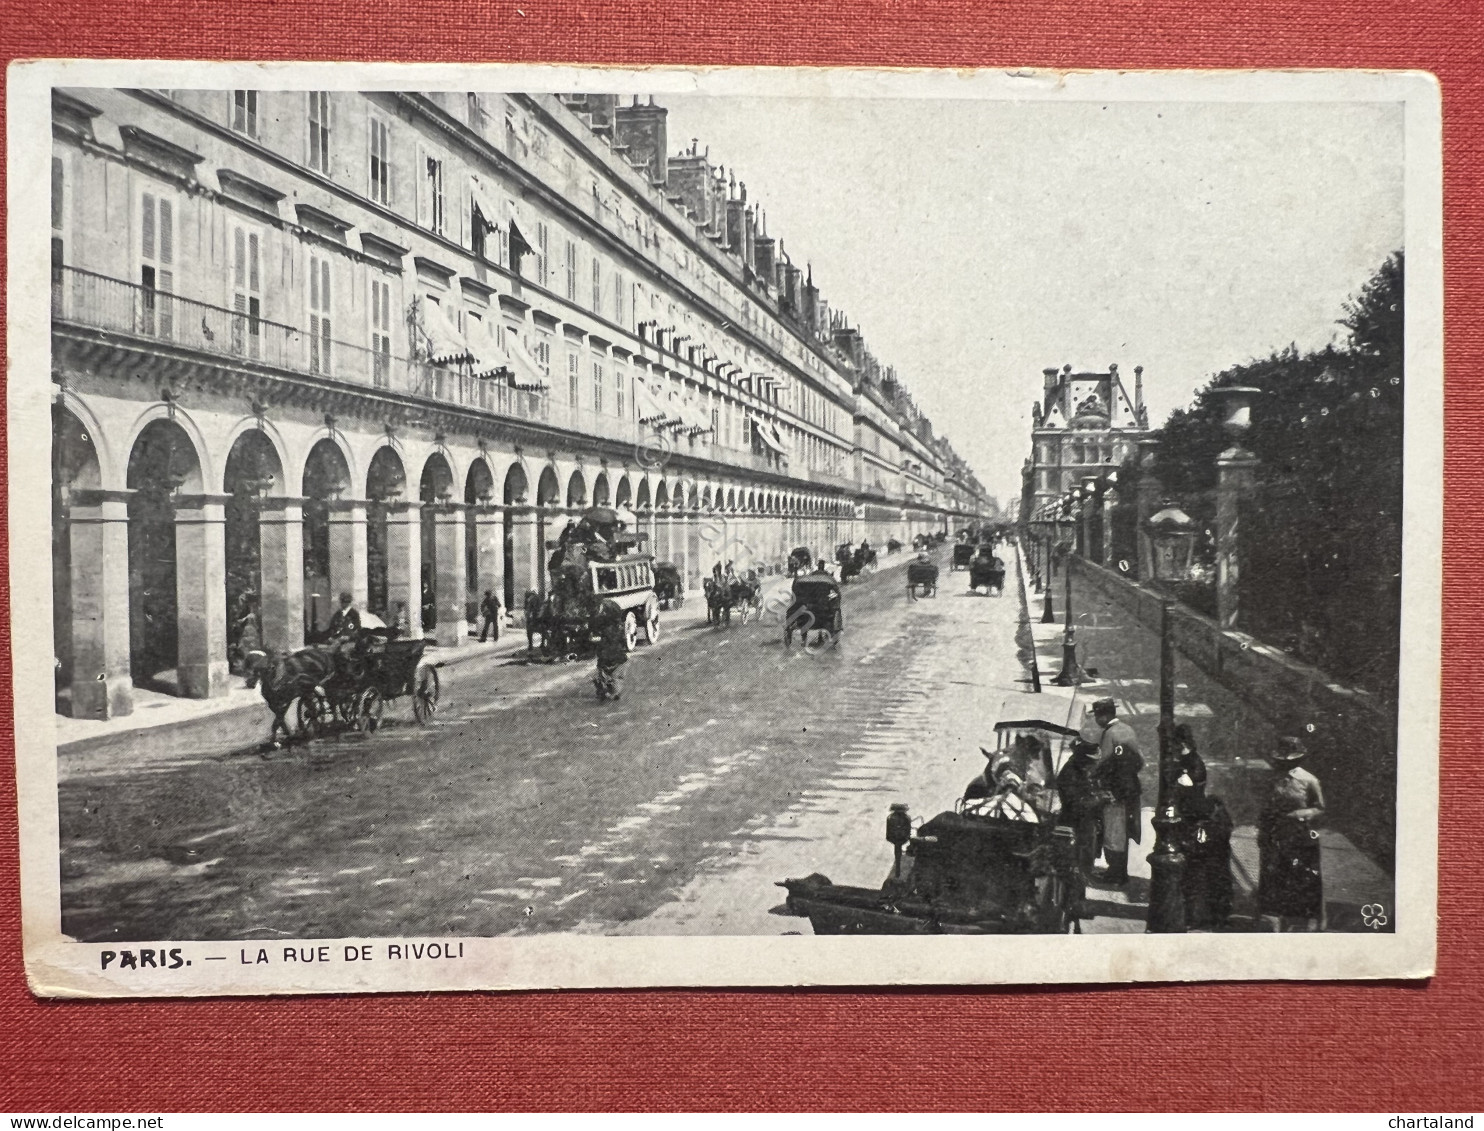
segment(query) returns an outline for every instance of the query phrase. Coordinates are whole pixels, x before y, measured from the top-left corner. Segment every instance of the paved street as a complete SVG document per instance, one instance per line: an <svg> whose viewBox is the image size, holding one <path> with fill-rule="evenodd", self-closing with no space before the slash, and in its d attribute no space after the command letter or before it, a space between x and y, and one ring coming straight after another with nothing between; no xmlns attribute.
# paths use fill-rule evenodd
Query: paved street
<svg viewBox="0 0 1484 1131"><path fill-rule="evenodd" d="M699 598L665 618L665 640L636 654L620 704L598 704L589 682L591 664L547 665L492 655L445 669L443 705L431 730L413 725L406 702L394 704L380 733L321 740L265 755L241 748L259 737L237 714L166 731L136 732L62 753L63 930L82 939L492 935L529 932L774 934L810 930L806 920L778 915L778 879L821 870L839 882L876 885L890 865L882 824L889 802L907 801L917 817L945 809L983 764L978 751L1004 697L1023 690L1014 642L1020 602L972 595L941 551L943 589L935 600L907 601L901 555L873 577L845 589L845 636L833 650L785 650L776 622L709 629Z"/></svg>

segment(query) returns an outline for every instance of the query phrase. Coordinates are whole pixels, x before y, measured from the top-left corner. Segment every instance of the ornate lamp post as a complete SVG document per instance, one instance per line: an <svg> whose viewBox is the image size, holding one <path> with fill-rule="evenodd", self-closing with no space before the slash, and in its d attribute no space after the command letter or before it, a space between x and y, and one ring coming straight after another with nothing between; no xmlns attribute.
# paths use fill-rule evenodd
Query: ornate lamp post
<svg viewBox="0 0 1484 1131"><path fill-rule="evenodd" d="M1156 811L1153 821L1156 837L1154 848L1148 859L1151 867L1151 887L1146 929L1150 933L1184 933L1186 926L1182 885L1186 859L1181 850L1181 818L1175 801L1176 755L1174 733L1175 686L1174 655L1171 628L1172 598L1166 592L1161 599L1159 716L1159 773ZM1152 543L1155 581L1168 584L1187 579L1196 535L1196 524L1177 506L1168 503L1148 522L1148 533Z"/></svg>
<svg viewBox="0 0 1484 1131"><path fill-rule="evenodd" d="M1093 519L1101 499L1101 485L1099 476L1089 475L1081 477L1080 488L1082 501L1079 546L1079 552L1086 561L1097 561L1093 537Z"/></svg>
<svg viewBox="0 0 1484 1131"><path fill-rule="evenodd" d="M1067 558L1063 565L1064 585L1064 624L1062 669L1051 682L1059 686L1076 686L1085 680L1086 674L1077 662L1075 633L1071 595L1072 590L1070 551L1069 547ZM1082 494L1082 488L1074 488L1068 494L1064 510L1069 526L1069 535L1074 538L1079 516L1073 513L1073 508ZM1083 500L1080 505L1085 509L1087 502Z"/></svg>
<svg viewBox="0 0 1484 1131"><path fill-rule="evenodd" d="M1257 387L1231 386L1210 391L1207 395L1215 398L1223 410L1223 427L1232 443L1218 458L1217 515L1216 527L1218 624L1224 632L1237 628L1239 612L1240 542L1240 506L1242 498L1252 491L1255 481L1256 457L1241 445L1251 424L1251 410L1254 399L1263 393Z"/></svg>

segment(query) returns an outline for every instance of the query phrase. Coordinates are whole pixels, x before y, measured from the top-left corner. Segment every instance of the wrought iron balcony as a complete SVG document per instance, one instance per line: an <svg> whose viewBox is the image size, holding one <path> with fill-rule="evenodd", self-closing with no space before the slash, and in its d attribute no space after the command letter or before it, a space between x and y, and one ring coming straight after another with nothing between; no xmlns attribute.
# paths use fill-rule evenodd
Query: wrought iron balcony
<svg viewBox="0 0 1484 1131"><path fill-rule="evenodd" d="M474 377L467 367L433 365L262 318L253 308L233 310L76 268L64 267L53 272L52 309L54 322L88 328L131 340L132 345L195 352L231 363L249 364L460 406L497 416L637 446L650 446L652 431L631 417L594 411L533 392L514 389L502 381ZM737 468L777 475L786 469L760 454L712 441L684 453ZM850 490L853 482L807 471L801 477ZM674 440L677 451L685 451L685 441Z"/></svg>

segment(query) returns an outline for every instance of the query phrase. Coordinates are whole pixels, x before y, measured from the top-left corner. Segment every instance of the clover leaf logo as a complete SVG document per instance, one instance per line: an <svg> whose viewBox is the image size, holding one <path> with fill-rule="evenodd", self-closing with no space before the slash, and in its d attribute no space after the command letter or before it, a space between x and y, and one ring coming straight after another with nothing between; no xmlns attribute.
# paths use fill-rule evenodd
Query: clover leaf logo
<svg viewBox="0 0 1484 1131"><path fill-rule="evenodd" d="M1388 924L1389 920L1385 912L1384 906L1378 903L1366 904L1360 909L1364 925L1378 931Z"/></svg>

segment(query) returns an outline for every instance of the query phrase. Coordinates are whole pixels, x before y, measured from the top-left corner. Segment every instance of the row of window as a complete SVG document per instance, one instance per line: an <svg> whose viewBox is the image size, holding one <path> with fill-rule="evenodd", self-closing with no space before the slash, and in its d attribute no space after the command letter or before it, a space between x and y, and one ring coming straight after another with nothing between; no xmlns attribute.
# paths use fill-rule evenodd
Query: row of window
<svg viewBox="0 0 1484 1131"><path fill-rule="evenodd" d="M590 287L583 281L578 242L564 239L562 267L565 298L620 326L640 322L640 284L627 285L621 270L606 273L602 259L593 253L590 263ZM545 221L536 221L530 264L512 261L512 233L500 217L483 217L472 191L468 194L468 215L461 218L474 254L502 267L518 270L545 289L553 289L550 227ZM444 159L419 144L416 168L416 223L438 234L450 236L451 221ZM389 122L368 110L367 194L374 203L392 207L395 187ZM317 172L329 175L334 106L327 91L306 93L306 163ZM835 431L839 417L823 398L788 375L781 390L768 398L782 406L803 411L805 395L814 398L805 418ZM233 130L258 139L258 91L231 91L230 120ZM786 336L772 319L764 319L752 302L744 300L740 305L744 325L768 337L776 348L784 348ZM470 124L477 127L485 116L478 94L470 94ZM799 354L805 363L821 369L817 359L806 349ZM507 120L507 147L514 154L513 125ZM676 264L686 269L688 256Z"/></svg>

